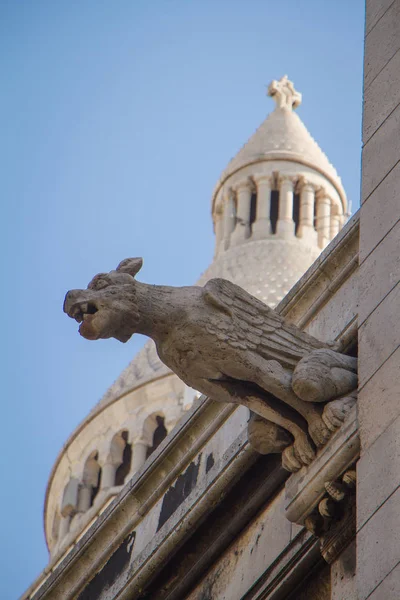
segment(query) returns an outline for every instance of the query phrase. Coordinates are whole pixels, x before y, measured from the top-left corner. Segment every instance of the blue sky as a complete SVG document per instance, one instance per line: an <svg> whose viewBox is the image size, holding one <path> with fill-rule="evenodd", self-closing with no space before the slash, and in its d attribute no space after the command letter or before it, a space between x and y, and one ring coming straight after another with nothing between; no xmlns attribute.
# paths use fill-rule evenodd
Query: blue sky
<svg viewBox="0 0 400 600"><path fill-rule="evenodd" d="M1 465L3 486L1 496L2 532L0 598L16 600L48 562L42 527L43 500L49 472L63 443L145 341L139 335L126 345L113 340L91 343L79 337L76 325L61 313L65 290L85 286L96 272L113 269L123 257L144 256L141 280L176 285L193 283L213 258L213 237L210 216L211 191L225 165L274 107L265 94L268 82L287 73L304 96L298 113L338 171L355 209L359 203L362 66L364 8L362 0L323 2L319 0L224 0L48 1L0 0L0 65L4 87L0 96L2 185L2 240L4 371Z"/></svg>

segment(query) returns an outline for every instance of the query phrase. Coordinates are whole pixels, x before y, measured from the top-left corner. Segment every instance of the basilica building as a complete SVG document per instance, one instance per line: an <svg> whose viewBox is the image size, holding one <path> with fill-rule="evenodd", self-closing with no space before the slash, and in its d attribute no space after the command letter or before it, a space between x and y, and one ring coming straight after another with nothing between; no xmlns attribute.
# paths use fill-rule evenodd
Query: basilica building
<svg viewBox="0 0 400 600"><path fill-rule="evenodd" d="M223 171L211 195L211 214L215 237L214 259L197 281L199 287L216 277L234 282L273 310L278 320L294 330L303 332L351 363L358 364L358 386L347 403L339 394L321 408L312 402L315 412L324 416L326 406L332 405L329 438L315 447L313 459L288 471L278 449L264 451L265 421L258 430L249 430L253 418L245 405L218 402L190 387L160 361L153 342L149 340L64 444L50 474L44 508L45 533L50 562L20 600L394 600L400 597L400 473L400 418L398 401L400 362L398 309L400 305L400 202L400 82L397 62L400 48L400 0L366 2L361 209L352 217L339 175L295 111L303 98L286 75L267 87L271 112ZM338 366L337 378L345 377Z"/></svg>

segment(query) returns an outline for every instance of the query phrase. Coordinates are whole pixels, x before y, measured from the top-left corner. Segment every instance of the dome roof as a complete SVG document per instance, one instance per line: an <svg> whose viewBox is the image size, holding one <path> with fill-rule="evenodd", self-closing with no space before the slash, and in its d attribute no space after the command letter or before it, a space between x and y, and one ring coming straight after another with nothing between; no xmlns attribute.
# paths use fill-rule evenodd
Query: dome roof
<svg viewBox="0 0 400 600"><path fill-rule="evenodd" d="M292 83L285 76L279 81L273 81L268 88L268 93L276 102L275 110L270 114L232 160L223 172L215 189L214 198L219 189L229 176L245 166L254 163L267 160L283 160L301 163L318 171L326 177L334 185L345 204L345 194L340 178L335 169L294 110L301 102L301 94L295 91Z"/></svg>

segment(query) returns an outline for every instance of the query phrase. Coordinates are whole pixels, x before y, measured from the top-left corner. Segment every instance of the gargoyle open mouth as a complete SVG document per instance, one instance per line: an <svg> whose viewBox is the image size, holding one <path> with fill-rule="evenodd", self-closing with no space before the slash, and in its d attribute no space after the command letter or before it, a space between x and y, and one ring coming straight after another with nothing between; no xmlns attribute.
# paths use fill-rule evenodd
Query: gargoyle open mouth
<svg viewBox="0 0 400 600"><path fill-rule="evenodd" d="M69 316L75 319L78 323L82 323L89 315L94 315L99 310L94 302L81 302L73 305L69 311Z"/></svg>

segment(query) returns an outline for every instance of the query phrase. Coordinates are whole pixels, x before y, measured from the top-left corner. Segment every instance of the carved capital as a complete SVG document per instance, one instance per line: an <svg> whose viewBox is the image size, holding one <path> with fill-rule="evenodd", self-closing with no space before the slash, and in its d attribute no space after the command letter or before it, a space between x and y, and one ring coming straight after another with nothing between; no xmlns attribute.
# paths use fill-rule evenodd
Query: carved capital
<svg viewBox="0 0 400 600"><path fill-rule="evenodd" d="M254 185L253 181L249 178L240 181L236 184L235 185L233 189L238 194L245 192L251 193L254 189Z"/></svg>
<svg viewBox="0 0 400 600"><path fill-rule="evenodd" d="M257 187L263 185L265 185L271 188L273 184L273 177L270 175L266 175L260 174L262 175L256 175L253 177L255 184Z"/></svg>
<svg viewBox="0 0 400 600"><path fill-rule="evenodd" d="M319 204L324 204L331 205L332 200L331 199L326 190L324 187L319 187L316 191L316 200L317 198Z"/></svg>
<svg viewBox="0 0 400 600"><path fill-rule="evenodd" d="M304 177L300 177L298 180L297 184L297 188L300 193L305 192L316 193L318 186L317 186L312 182L308 179Z"/></svg>
<svg viewBox="0 0 400 600"><path fill-rule="evenodd" d="M292 175L285 175L279 174L277 182L280 190L286 189L287 190L293 191L295 187L297 181L297 177Z"/></svg>

